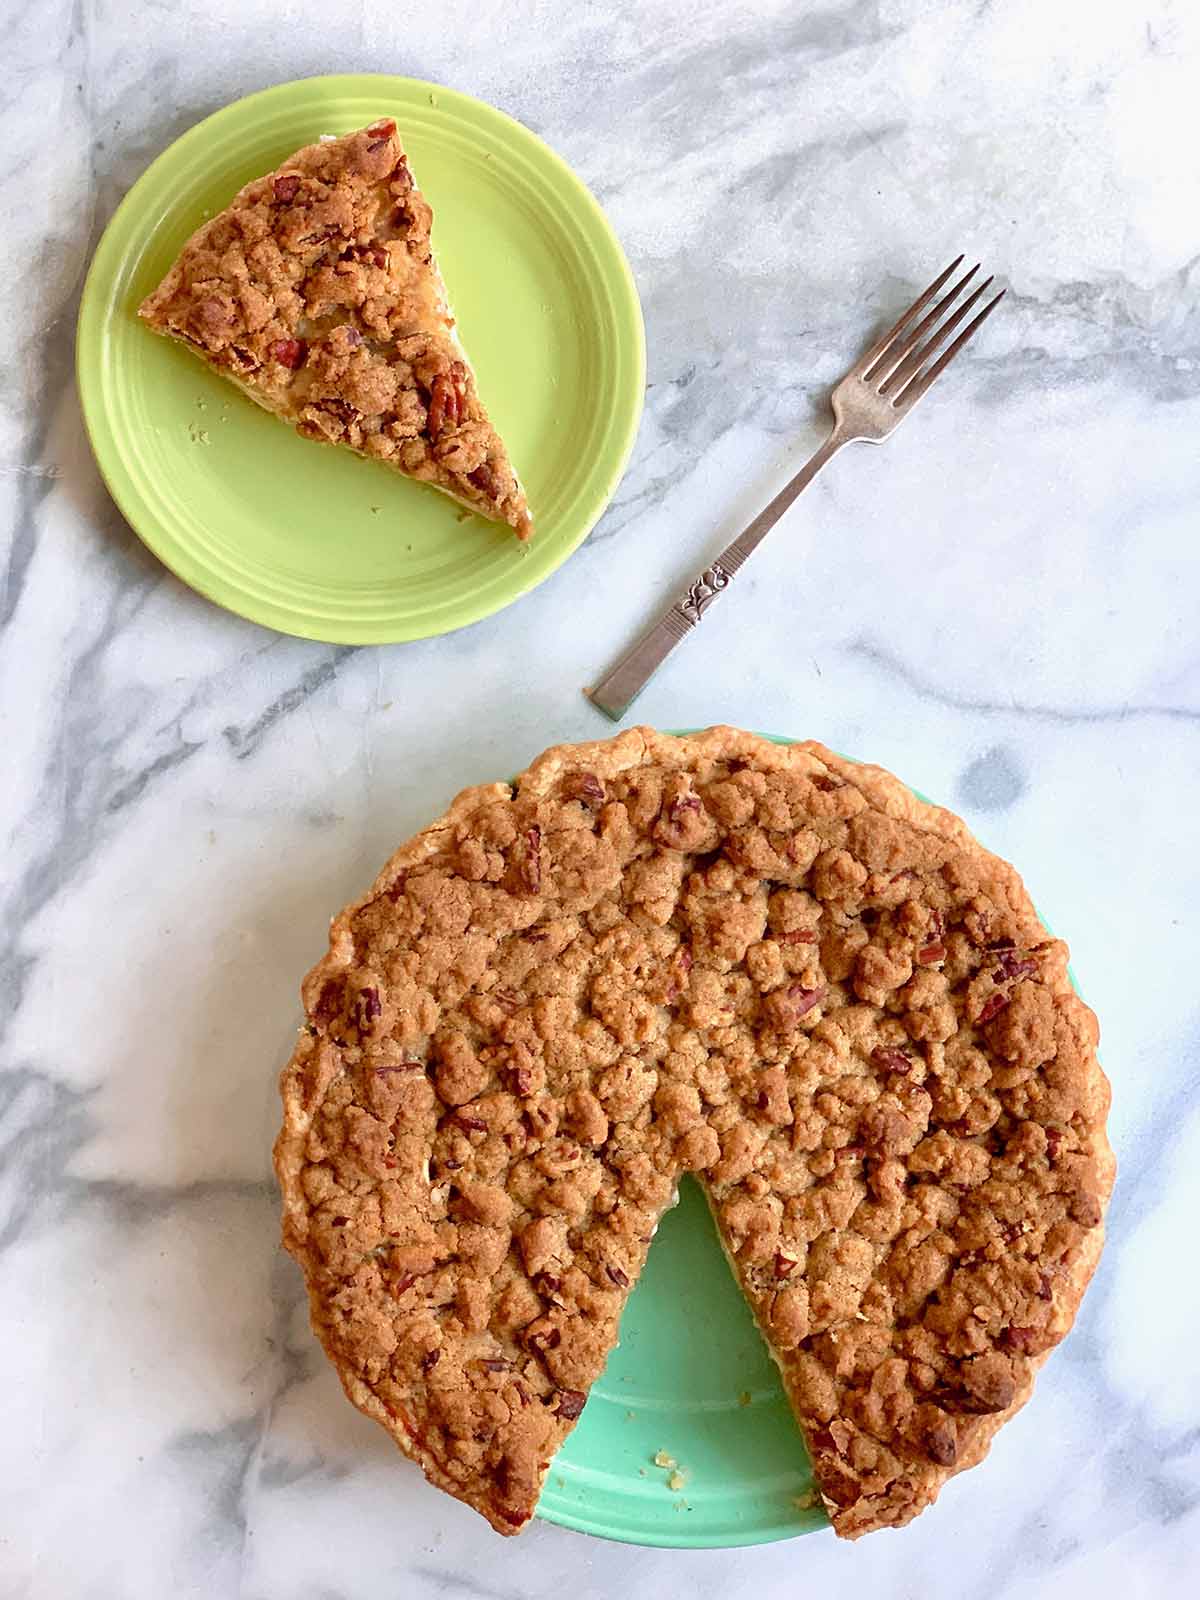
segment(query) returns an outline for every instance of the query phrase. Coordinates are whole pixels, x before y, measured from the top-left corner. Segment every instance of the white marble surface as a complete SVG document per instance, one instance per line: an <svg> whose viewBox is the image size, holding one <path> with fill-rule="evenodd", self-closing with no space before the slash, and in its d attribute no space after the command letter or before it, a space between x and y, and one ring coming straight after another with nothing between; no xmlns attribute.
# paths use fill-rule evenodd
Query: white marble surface
<svg viewBox="0 0 1200 1600"><path fill-rule="evenodd" d="M245 1596L249 1599L790 1596L823 1589L929 1599L1183 1595L1200 1567L1200 1315L1194 1222L1200 1202L1196 784L1200 762L1200 15L1190 0L946 0L467 3L182 1L51 0L7 11L2 134L0 505L6 557L0 650L4 767L3 1074L0 1078L0 1342L0 1595L51 1600ZM541 1526L509 1543L429 1488L345 1402L306 1329L296 1270L280 1256L268 1152L301 971L321 950L325 915L365 884L390 847L462 784L513 771L546 743L605 731L579 692L671 585L709 558L816 438L824 393L867 329L959 249L978 252L1011 283L1010 299L937 396L883 449L842 456L638 707L662 727L723 720L810 736L887 765L961 811L989 844L1019 862L1048 919L1071 939L1079 980L1101 1015L1121 1169L1107 1254L1076 1329L990 1457L909 1530L840 1547L828 1533L765 1549L700 1554L636 1551ZM272 636L195 598L145 554L105 496L83 438L71 372L74 305L99 228L140 168L197 118L247 91L300 74L360 68L421 74L490 98L547 137L598 191L626 245L645 301L651 387L636 456L614 505L585 548L533 597L469 631L416 646L352 652Z"/></svg>

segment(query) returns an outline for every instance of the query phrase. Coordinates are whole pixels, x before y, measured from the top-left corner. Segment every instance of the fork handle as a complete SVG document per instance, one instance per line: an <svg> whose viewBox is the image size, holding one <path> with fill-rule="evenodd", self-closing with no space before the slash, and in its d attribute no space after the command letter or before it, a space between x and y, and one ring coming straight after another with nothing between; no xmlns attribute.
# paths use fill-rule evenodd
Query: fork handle
<svg viewBox="0 0 1200 1600"><path fill-rule="evenodd" d="M690 585L684 594L670 605L646 633L633 644L601 681L586 692L595 706L612 720L618 722L664 660L699 624L715 597L725 590L759 544L815 476L849 438L837 425L810 459L756 517Z"/></svg>

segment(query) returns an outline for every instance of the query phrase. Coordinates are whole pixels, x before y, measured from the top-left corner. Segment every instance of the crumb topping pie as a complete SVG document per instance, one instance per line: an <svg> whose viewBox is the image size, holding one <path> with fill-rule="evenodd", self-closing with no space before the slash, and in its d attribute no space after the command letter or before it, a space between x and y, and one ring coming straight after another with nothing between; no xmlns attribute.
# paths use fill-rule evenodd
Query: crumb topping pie
<svg viewBox="0 0 1200 1600"><path fill-rule="evenodd" d="M552 1455L575 1424L617 1338L619 1317L681 1174L700 1179L738 1283L778 1364L834 1528L846 1538L911 1520L952 1474L981 1460L994 1433L1029 1397L1037 1369L1070 1327L1099 1254L1114 1165L1104 1130L1110 1090L1096 1059L1097 1025L1067 978L1067 947L1043 927L1014 869L983 849L951 813L920 801L896 778L807 742L783 747L729 727L680 738L637 728L608 741L549 749L514 783L471 788L389 860L371 890L333 920L329 950L302 986L308 1020L282 1078L284 1122L276 1147L286 1243L306 1272L314 1326L352 1399L439 1485L510 1535L530 1520Z"/></svg>

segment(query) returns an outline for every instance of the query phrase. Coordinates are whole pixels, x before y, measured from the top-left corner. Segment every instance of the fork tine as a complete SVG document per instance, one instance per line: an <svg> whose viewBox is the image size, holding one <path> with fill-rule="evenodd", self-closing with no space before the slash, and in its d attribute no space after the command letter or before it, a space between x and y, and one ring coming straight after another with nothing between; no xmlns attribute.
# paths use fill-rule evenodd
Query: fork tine
<svg viewBox="0 0 1200 1600"><path fill-rule="evenodd" d="M991 275L976 288L944 323L936 327L929 338L920 342L925 328L950 300L949 294L923 322L920 329L914 334L907 354L879 386L878 392L885 397L893 387L900 387L931 358L994 281Z"/></svg>
<svg viewBox="0 0 1200 1600"><path fill-rule="evenodd" d="M912 376L892 402L898 408L909 408L919 400L978 329L1008 292L1001 289L962 331L926 372Z"/></svg>
<svg viewBox="0 0 1200 1600"><path fill-rule="evenodd" d="M864 376L897 337L901 334L941 288L954 271L961 265L965 255L960 254L928 287L889 330L871 348L854 369L860 377Z"/></svg>
<svg viewBox="0 0 1200 1600"><path fill-rule="evenodd" d="M864 376L865 380L882 393L898 368L914 347L953 303L964 287L975 275L980 268L977 262L933 306L913 329L909 331L902 340L894 341L893 345Z"/></svg>

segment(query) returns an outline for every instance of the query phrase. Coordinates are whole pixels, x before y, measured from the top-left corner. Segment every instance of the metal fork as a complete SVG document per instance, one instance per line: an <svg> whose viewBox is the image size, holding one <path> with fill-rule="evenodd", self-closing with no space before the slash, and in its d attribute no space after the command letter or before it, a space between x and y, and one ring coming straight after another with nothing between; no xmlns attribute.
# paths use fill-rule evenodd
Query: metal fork
<svg viewBox="0 0 1200 1600"><path fill-rule="evenodd" d="M962 254L944 270L883 337L854 366L832 391L833 428L811 459L595 686L587 691L594 705L614 721L619 720L667 656L697 627L714 598L726 588L778 520L837 451L851 441L883 442L918 402L1003 298L1004 289L992 297L935 360L935 352L963 321L994 280L989 276L948 316L952 306L980 269L978 264L965 273L926 313L925 309L964 261Z"/></svg>

